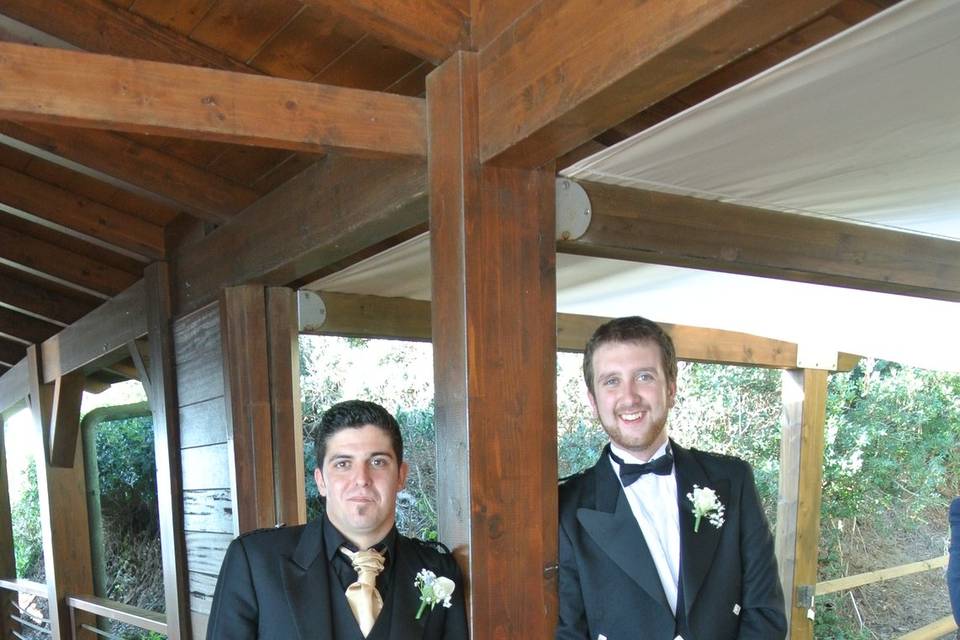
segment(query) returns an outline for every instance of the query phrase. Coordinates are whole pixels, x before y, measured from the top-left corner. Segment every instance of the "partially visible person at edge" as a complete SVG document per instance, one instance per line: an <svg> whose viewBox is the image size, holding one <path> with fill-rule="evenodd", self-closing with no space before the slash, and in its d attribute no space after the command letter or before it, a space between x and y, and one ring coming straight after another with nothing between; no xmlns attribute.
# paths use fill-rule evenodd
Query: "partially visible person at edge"
<svg viewBox="0 0 960 640"><path fill-rule="evenodd" d="M960 497L955 497L952 502L949 509L949 517L951 537L950 541L948 566L946 576L953 617L958 626L960 626ZM960 629L956 637L960 640Z"/></svg>
<svg viewBox="0 0 960 640"><path fill-rule="evenodd" d="M682 447L668 437L667 418L676 396L677 363L673 341L657 324L639 316L615 319L599 327L586 345L583 366L589 400L610 441L593 467L565 481L560 488L559 559L559 618L556 640L777 640L785 638L787 626L771 531L761 508L751 467L741 459Z"/></svg>
<svg viewBox="0 0 960 640"><path fill-rule="evenodd" d="M208 624L206 640L466 640L468 635L462 576L457 564L443 545L409 539L395 529L396 495L403 488L408 471L398 422L381 405L354 399L334 405L323 415L315 437L317 465L313 476L326 505L322 516L306 525L256 531L239 536L229 546L220 572Z"/></svg>

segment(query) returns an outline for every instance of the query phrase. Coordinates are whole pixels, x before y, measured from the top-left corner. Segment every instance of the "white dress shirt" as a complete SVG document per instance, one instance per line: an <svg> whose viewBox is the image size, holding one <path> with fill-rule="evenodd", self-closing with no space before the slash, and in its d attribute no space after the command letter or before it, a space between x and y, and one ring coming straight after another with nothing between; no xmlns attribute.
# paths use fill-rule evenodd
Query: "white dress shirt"
<svg viewBox="0 0 960 640"><path fill-rule="evenodd" d="M678 591L680 556L679 513L675 465L669 475L645 474L624 489L627 500L642 532L657 570L668 603L675 615ZM640 464L644 462L611 442L611 450L626 463ZM665 454L669 443L664 443L650 459L651 461ZM619 466L611 457L610 462L619 480Z"/></svg>

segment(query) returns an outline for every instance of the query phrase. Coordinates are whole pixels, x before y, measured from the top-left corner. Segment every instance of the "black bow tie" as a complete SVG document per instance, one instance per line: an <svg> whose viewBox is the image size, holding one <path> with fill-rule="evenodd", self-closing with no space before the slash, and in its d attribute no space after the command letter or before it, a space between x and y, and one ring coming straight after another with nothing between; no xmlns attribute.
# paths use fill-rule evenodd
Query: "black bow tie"
<svg viewBox="0 0 960 640"><path fill-rule="evenodd" d="M613 461L619 465L619 475L624 487L631 485L638 479L645 474L652 473L663 476L670 475L673 467L673 458L668 450L663 456L646 463L638 464L627 463L615 454L611 449L609 454Z"/></svg>

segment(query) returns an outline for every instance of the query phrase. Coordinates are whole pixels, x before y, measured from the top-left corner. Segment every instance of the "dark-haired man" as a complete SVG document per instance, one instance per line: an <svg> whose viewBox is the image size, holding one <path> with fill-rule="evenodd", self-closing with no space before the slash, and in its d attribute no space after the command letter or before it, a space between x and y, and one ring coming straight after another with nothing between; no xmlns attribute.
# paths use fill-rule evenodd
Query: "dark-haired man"
<svg viewBox="0 0 960 640"><path fill-rule="evenodd" d="M587 345L584 356L584 375L590 402L610 441L595 466L562 484L560 491L560 613L556 640L690 640L783 639L786 632L784 605L769 527L760 506L751 468L739 459L682 448L668 438L667 417L676 395L677 364L673 341L657 324L638 316L612 320L598 328Z"/></svg>
<svg viewBox="0 0 960 640"><path fill-rule="evenodd" d="M324 516L304 526L263 530L242 535L230 544L221 569L207 629L207 640L464 640L468 637L461 573L453 557L442 546L406 538L395 530L396 496L408 475L399 426L393 416L376 403L354 400L336 404L323 415L315 437L317 463L314 478L325 503Z"/></svg>

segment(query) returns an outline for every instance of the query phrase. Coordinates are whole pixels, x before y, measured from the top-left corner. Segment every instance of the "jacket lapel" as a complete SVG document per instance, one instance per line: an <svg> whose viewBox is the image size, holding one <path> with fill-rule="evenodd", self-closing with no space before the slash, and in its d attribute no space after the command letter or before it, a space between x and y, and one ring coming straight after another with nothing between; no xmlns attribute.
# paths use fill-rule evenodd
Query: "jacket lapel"
<svg viewBox="0 0 960 640"><path fill-rule="evenodd" d="M693 453L671 441L671 445L674 453L679 507L679 521L681 552L682 587L684 591L684 608L689 620L689 614L712 563L722 532L706 520L702 518L698 532L694 533L695 520L692 509L692 504L686 496L693 491L693 485L714 489L721 504L729 506L729 480L709 478Z"/></svg>
<svg viewBox="0 0 960 640"><path fill-rule="evenodd" d="M332 637L332 613L330 609L330 597L327 564L324 557L324 547L322 519L317 519L305 527L293 556L283 560L282 575L283 586L296 624L300 640L311 640L315 638Z"/></svg>
<svg viewBox="0 0 960 640"><path fill-rule="evenodd" d="M636 582L654 600L670 612L657 570L641 530L631 509L619 481L612 470L606 449L592 471L595 479L595 501L597 509L580 508L577 512L577 518L583 528L616 565Z"/></svg>
<svg viewBox="0 0 960 640"><path fill-rule="evenodd" d="M392 592L392 607L390 623L390 640L418 640L424 637L429 610L424 613L420 620L416 620L415 616L419 605L419 592L414 585L417 572L424 567L415 568L411 563L417 557L415 549L407 547L413 544L403 536L398 534L396 540L396 565L394 569Z"/></svg>

